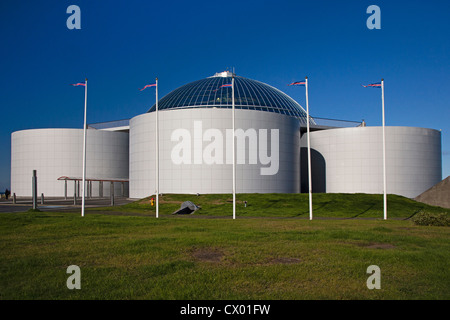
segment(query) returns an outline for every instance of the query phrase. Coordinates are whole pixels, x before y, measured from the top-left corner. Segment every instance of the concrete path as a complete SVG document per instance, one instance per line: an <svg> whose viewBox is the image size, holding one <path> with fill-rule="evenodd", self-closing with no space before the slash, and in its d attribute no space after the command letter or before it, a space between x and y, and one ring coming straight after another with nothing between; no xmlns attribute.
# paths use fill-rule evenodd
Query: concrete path
<svg viewBox="0 0 450 320"><path fill-rule="evenodd" d="M81 199L77 199L77 205L73 205L73 199L66 200L63 198L49 198L44 200L44 204L41 204L40 199L38 201L38 209L41 209L43 211L53 211L70 210L72 211L81 210ZM0 213L11 212L24 212L32 208L32 200L29 198L22 198L17 200L15 205L11 199L0 199ZM110 198L85 198L85 204L86 208L103 207L107 207L111 205ZM115 206L126 204L135 200L119 197L115 199Z"/></svg>

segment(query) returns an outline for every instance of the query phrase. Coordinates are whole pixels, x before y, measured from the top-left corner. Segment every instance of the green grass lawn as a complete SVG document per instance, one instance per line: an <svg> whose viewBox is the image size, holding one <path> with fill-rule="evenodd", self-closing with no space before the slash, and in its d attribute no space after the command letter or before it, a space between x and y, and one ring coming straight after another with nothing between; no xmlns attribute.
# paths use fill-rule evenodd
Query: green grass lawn
<svg viewBox="0 0 450 320"><path fill-rule="evenodd" d="M238 219L231 220L231 195L164 195L161 200L160 219L154 218L154 209L144 200L119 207L87 210L84 219L76 212L0 213L0 299L7 299L303 299L450 299L450 229L446 227L431 227L417 226L407 218L421 211L450 213L448 209L432 207L401 197L389 196L389 221L382 220L382 197L378 195L314 195L315 217L352 218L356 219L320 219L309 221L307 195L238 195L238 200L248 200L248 208L240 204L237 211ZM66 286L67 275L66 270L69 265L78 265L81 269L81 290L69 290ZM381 270L381 290L369 290L365 284L369 275L366 271L369 265L378 265ZM180 217L171 215L187 199L203 207L200 211L191 216Z"/></svg>

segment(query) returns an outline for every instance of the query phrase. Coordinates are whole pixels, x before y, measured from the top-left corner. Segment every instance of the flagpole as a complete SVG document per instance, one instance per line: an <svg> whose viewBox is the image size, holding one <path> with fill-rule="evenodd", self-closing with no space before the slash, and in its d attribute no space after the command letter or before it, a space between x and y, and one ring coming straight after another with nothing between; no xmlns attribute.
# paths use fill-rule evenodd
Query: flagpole
<svg viewBox="0 0 450 320"><path fill-rule="evenodd" d="M159 130L158 109L158 78L156 78L156 218L160 217L159 216Z"/></svg>
<svg viewBox="0 0 450 320"><path fill-rule="evenodd" d="M309 208L310 220L314 219L313 218L312 207L312 189L311 168L311 162L310 141L310 133L309 114L309 110L308 89L308 77L305 77L306 98L307 124L307 136L308 158L308 178L309 200Z"/></svg>
<svg viewBox="0 0 450 320"><path fill-rule="evenodd" d="M234 88L234 75L233 73L232 80L232 134L233 132L232 137L233 137L232 142L232 146L233 152L232 150L233 164L233 214L233 219L236 219L236 170L235 165L236 167L235 158L235 109Z"/></svg>
<svg viewBox="0 0 450 320"><path fill-rule="evenodd" d="M385 129L385 113L384 92L384 79L381 79L382 99L382 117L383 137L383 189L384 195L383 199L384 203L384 220L387 220L387 204L386 183L386 150Z"/></svg>
<svg viewBox="0 0 450 320"><path fill-rule="evenodd" d="M86 124L87 104L87 77L85 80L85 96L84 117L83 138L83 165L82 182L82 186L81 190L82 194L82 205L81 216L84 217L85 209L85 190L86 170L86 139L87 134L86 129L87 125Z"/></svg>

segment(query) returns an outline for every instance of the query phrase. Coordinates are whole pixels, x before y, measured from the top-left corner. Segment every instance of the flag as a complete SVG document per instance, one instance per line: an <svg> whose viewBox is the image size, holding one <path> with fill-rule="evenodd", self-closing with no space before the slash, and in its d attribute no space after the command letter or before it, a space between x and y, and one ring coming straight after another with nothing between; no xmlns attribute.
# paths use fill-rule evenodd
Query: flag
<svg viewBox="0 0 450 320"><path fill-rule="evenodd" d="M381 82L377 83L376 83L365 85L361 85L364 87L372 87L381 88Z"/></svg>
<svg viewBox="0 0 450 320"><path fill-rule="evenodd" d="M300 81L297 81L290 84L288 84L288 86L299 85L306 85L306 81L304 80Z"/></svg>
<svg viewBox="0 0 450 320"><path fill-rule="evenodd" d="M144 88L138 90L142 91L147 88L150 87L156 87L156 83L152 84L151 84L144 86Z"/></svg>
<svg viewBox="0 0 450 320"><path fill-rule="evenodd" d="M224 88L228 87L232 87L232 84L225 84L214 90L215 91L216 91L220 89L226 87Z"/></svg>
<svg viewBox="0 0 450 320"><path fill-rule="evenodd" d="M73 86L86 86L86 84L84 83L78 83L74 84L70 84Z"/></svg>

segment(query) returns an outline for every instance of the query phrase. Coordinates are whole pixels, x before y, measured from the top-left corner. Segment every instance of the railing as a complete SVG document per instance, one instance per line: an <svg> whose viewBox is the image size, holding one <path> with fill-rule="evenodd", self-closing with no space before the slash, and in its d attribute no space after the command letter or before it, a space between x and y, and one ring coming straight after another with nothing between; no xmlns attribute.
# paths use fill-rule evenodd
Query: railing
<svg viewBox="0 0 450 320"><path fill-rule="evenodd" d="M312 124L313 127L332 127L341 128L352 127L365 126L364 120L360 122L356 121L342 120L332 119L322 118L312 117L313 121L314 120L315 124Z"/></svg>
<svg viewBox="0 0 450 320"><path fill-rule="evenodd" d="M334 127L338 128L353 127L363 126L365 125L364 121L359 122L357 121L342 120L334 119L321 118L315 117L311 117L312 120L310 124L314 127ZM105 129L119 127L129 126L130 119L119 120L113 121L88 124L88 128L99 129ZM306 123L301 125L306 127Z"/></svg>
<svg viewBox="0 0 450 320"><path fill-rule="evenodd" d="M88 124L88 128L99 129L105 129L119 127L129 126L130 119L122 119L124 120L119 120L106 122L102 122L98 123Z"/></svg>

